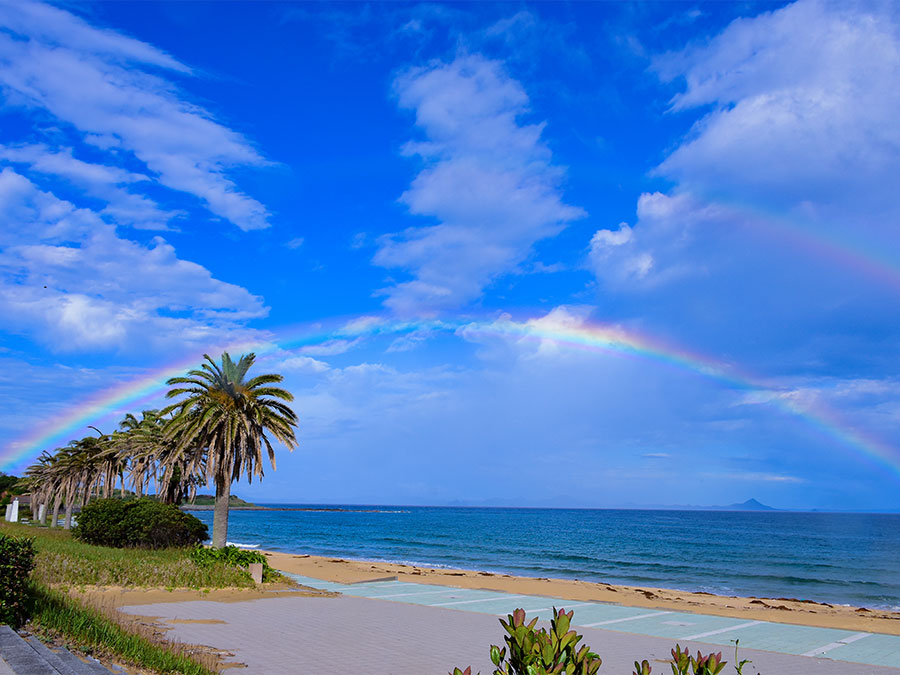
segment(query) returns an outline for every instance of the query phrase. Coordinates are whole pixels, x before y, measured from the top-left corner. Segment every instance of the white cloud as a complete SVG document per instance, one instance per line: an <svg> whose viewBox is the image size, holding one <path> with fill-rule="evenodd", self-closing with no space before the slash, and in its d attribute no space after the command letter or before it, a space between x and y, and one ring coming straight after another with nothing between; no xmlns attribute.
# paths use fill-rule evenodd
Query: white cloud
<svg viewBox="0 0 900 675"><path fill-rule="evenodd" d="M280 362L279 367L285 370L315 374L323 373L330 370L330 366L325 362L306 356L292 356Z"/></svg>
<svg viewBox="0 0 900 675"><path fill-rule="evenodd" d="M340 328L338 332L347 335L351 335L368 332L372 329L385 321L382 317L374 316L361 316L353 319L349 321Z"/></svg>
<svg viewBox="0 0 900 675"><path fill-rule="evenodd" d="M140 62L184 73L191 72L188 68L164 52L144 43L109 30L97 29L75 16L51 5L25 0L5 3L2 9L4 22L10 30L20 33L27 33L47 43L67 44L78 49L90 50L117 60Z"/></svg>
<svg viewBox="0 0 900 675"><path fill-rule="evenodd" d="M149 248L117 236L114 226L104 223L95 212L80 208L39 189L26 178L8 168L0 172L0 210L3 226L0 231L0 308L6 318L4 329L34 335L57 351L159 347L173 343L204 346L220 343L241 333L248 335L241 322L268 313L261 300L240 287L214 279L208 270L199 265L178 258L172 246L157 237Z"/></svg>
<svg viewBox="0 0 900 675"><path fill-rule="evenodd" d="M167 230L171 220L182 215L180 211L166 211L151 199L123 188L122 186L151 181L148 176L125 170L116 166L86 162L74 157L72 148L62 148L52 149L42 144L0 146L0 160L27 167L36 173L63 178L89 195L105 200L108 204L99 212L113 222L141 229Z"/></svg>
<svg viewBox="0 0 900 675"><path fill-rule="evenodd" d="M765 269L772 286L777 278L796 288L796 274L828 244L839 250L889 250L897 245L895 223L900 214L894 177L900 173L900 127L893 122L900 104L900 30L893 5L848 5L804 0L751 18L737 19L712 40L658 58L653 66L664 80L684 81L684 89L672 99L673 111L699 110L704 113L690 132L654 172L676 183L669 192L640 195L635 226L599 230L591 240L590 263L599 278L613 287L651 288L687 276L719 275Z"/></svg>
<svg viewBox="0 0 900 675"><path fill-rule="evenodd" d="M900 96L896 83L900 75L900 34L894 5L830 4L817 0L804 0L750 19L738 19L709 42L660 58L655 66L664 79L684 78L686 88L671 101L675 111L713 105L689 136L659 167L658 173L677 179L682 188L740 199L755 198L783 206L806 200L855 210L863 199L894 200L893 182L887 178L900 172L900 128L895 122Z"/></svg>
<svg viewBox="0 0 900 675"><path fill-rule="evenodd" d="M560 192L561 170L551 164L551 152L541 140L542 125L521 123L518 119L528 112L528 97L521 85L506 74L500 63L465 54L449 64L439 63L410 70L396 79L395 87L400 107L415 111L417 126L424 132L425 140L408 142L404 152L421 157L424 167L401 198L411 214L436 219L438 224L407 228L404 232L381 237L374 262L384 267L408 269L413 278L385 289L387 306L401 313L427 312L461 305L478 298L484 287L500 274L511 272L527 259L535 242L555 235L569 222L585 215L581 209L564 204Z"/></svg>
<svg viewBox="0 0 900 675"><path fill-rule="evenodd" d="M7 30L0 34L0 58L4 63L0 77L6 105L45 111L70 127L80 140L108 151L110 163L117 163L121 153L128 153L146 167L145 177L169 188L196 196L210 211L246 230L268 227L268 213L263 205L240 191L226 174L232 168L266 164L260 154L239 134L216 122L208 112L185 99L171 82L147 71L149 67L190 75L190 70L168 55L151 46L111 31L94 28L65 10L24 0L0 5L0 20ZM139 213L150 205L146 202L112 205L109 215L119 218L119 223L147 227L147 219ZM102 179L96 172L92 177L85 174L86 165L69 164L69 170L81 170L81 179Z"/></svg>
<svg viewBox="0 0 900 675"><path fill-rule="evenodd" d="M394 339L386 350L387 353L396 352L403 352L410 351L419 347L435 333L429 329L417 329Z"/></svg>
<svg viewBox="0 0 900 675"><path fill-rule="evenodd" d="M352 340L340 339L325 340L323 343L301 347L298 351L304 354L310 354L320 356L337 355L345 353L352 349L360 343L361 338L357 338Z"/></svg>
<svg viewBox="0 0 900 675"><path fill-rule="evenodd" d="M288 241L285 245L288 248L294 250L298 249L304 245L305 239L302 237L297 237Z"/></svg>
<svg viewBox="0 0 900 675"><path fill-rule="evenodd" d="M770 483L791 483L796 484L808 482L805 479L791 475L762 472L703 472L702 477L722 481L740 481Z"/></svg>
<svg viewBox="0 0 900 675"><path fill-rule="evenodd" d="M693 257L698 237L707 236L709 229L730 217L738 221L738 216L717 205L703 203L685 193L670 195L657 192L641 194L637 206L638 225L633 228L622 222L616 230L598 229L592 237L589 248L589 263L596 275L613 286L630 288L636 285L656 285L704 271L708 262Z"/></svg>
<svg viewBox="0 0 900 675"><path fill-rule="evenodd" d="M516 359L556 362L582 359L581 353L555 337L587 327L593 307L589 306L569 305L555 307L544 315L520 321L505 313L498 316L490 324L476 323L466 324L457 329L456 334L465 340L483 346L481 357L493 360L499 355L513 354Z"/></svg>

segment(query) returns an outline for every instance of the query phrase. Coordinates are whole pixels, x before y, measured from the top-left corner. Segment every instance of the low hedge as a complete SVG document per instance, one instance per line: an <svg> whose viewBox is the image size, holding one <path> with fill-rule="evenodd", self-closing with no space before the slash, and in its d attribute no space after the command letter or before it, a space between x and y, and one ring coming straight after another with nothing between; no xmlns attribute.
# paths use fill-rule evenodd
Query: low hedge
<svg viewBox="0 0 900 675"><path fill-rule="evenodd" d="M155 549L196 545L208 538L208 527L195 517L182 511L178 507L144 498L124 501L119 499L99 499L88 503L77 517L77 524L71 532L75 538L90 544L121 548L144 548Z"/></svg>
<svg viewBox="0 0 900 675"><path fill-rule="evenodd" d="M28 577L34 566L35 551L33 538L19 537L11 537L0 533L0 624L7 624L17 627L27 618L27 602L29 597L27 583Z"/></svg>

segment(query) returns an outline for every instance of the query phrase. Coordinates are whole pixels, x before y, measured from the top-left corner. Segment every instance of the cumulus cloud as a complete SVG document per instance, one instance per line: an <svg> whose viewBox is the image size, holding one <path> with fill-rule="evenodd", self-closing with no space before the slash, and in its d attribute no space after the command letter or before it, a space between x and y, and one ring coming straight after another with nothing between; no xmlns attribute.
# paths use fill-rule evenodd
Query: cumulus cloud
<svg viewBox="0 0 900 675"><path fill-rule="evenodd" d="M900 93L894 84L900 76L900 38L895 7L888 5L844 5L813 0L804 0L752 18L737 20L709 42L658 58L655 67L664 80L683 79L686 87L671 100L674 111L713 106L688 137L658 168L658 173L676 179L683 188L741 199L751 198L790 207L803 199L855 211L862 200L895 201L889 177L900 171L900 129L895 122Z"/></svg>
<svg viewBox="0 0 900 675"><path fill-rule="evenodd" d="M408 271L413 277L384 289L387 306L400 313L428 312L461 305L478 298L486 285L499 275L513 271L530 255L534 243L558 233L567 223L585 215L581 209L563 203L560 187L562 171L551 163L551 153L541 139L543 125L523 123L520 119L529 111L529 99L523 87L506 73L501 64L475 55L462 55L450 63L435 63L403 73L394 83L399 106L413 111L424 138L404 145L405 154L420 157L423 167L401 199L411 214L437 220L436 224L419 226L381 237L374 262L379 265Z"/></svg>
<svg viewBox="0 0 900 675"><path fill-rule="evenodd" d="M240 334L244 321L268 313L261 300L239 286L216 280L205 267L178 258L172 246L159 237L148 247L118 236L113 226L104 222L94 211L79 208L39 188L23 176L8 168L0 172L0 213L4 213L0 241L0 306L6 318L5 330L33 334L57 351L157 347L174 342L184 345L220 343L227 333Z"/></svg>
<svg viewBox="0 0 900 675"><path fill-rule="evenodd" d="M900 104L900 91L894 84L900 76L900 29L892 5L841 5L810 0L801 1L754 17L737 19L713 39L658 58L653 67L664 80L685 83L672 100L672 111L706 110L685 138L654 171L676 183L669 193L643 194L638 201L636 225L597 231L590 243L590 261L599 278L611 283L650 286L691 273L705 273L712 263L768 254L773 242L759 239L767 235L782 247L796 245L799 253L816 248L816 239L836 240L836 246L877 248L894 244L894 227L887 225L900 216L893 177L900 173L900 128L892 121Z"/></svg>
<svg viewBox="0 0 900 675"><path fill-rule="evenodd" d="M638 225L633 228L626 223L620 223L616 229L598 229L589 242L589 259L591 267L600 278L617 288L653 286L706 271L710 260L697 257L698 241L703 247L710 237L716 237L721 233L714 228L724 222L742 222L741 215L720 205L700 201L688 193L667 194L657 192L641 194L637 204Z"/></svg>
<svg viewBox="0 0 900 675"><path fill-rule="evenodd" d="M889 4L840 4L804 0L735 21L711 38L655 59L653 70L680 90L671 101L672 114L697 120L652 173L671 182L669 189L639 195L635 222L597 229L587 245L587 259L606 303L626 318L642 317L648 324L701 351L737 360L751 371L801 378L839 372L847 378L881 377L897 372L884 356L900 342L893 317L900 306L900 275L886 252L897 250L896 223L900 217L895 175L900 175L900 131L892 120L900 103L900 32L896 7Z"/></svg>
<svg viewBox="0 0 900 675"><path fill-rule="evenodd" d="M280 362L279 367L286 370L304 373L317 374L323 373L330 370L330 366L325 362L306 356L292 356Z"/></svg>
<svg viewBox="0 0 900 675"><path fill-rule="evenodd" d="M215 121L210 113L184 98L172 82L150 71L190 75L192 70L158 49L115 32L96 28L67 11L40 3L25 0L0 4L0 19L6 30L0 34L0 81L6 105L49 114L63 125L63 130L97 151L104 151L107 163L117 165L125 155L141 165L141 178L196 197L211 212L245 230L268 227L268 213L262 204L240 191L226 173L233 168L265 165L263 157L238 133ZM110 189L124 179L121 173L107 172L71 161L54 151L40 152L40 145L29 148L37 171L45 171L52 165L77 180L106 185L107 196L112 195L110 215L120 224L148 227L153 222L145 211L153 206L147 199L121 202L128 191ZM29 161L21 152L18 161Z"/></svg>

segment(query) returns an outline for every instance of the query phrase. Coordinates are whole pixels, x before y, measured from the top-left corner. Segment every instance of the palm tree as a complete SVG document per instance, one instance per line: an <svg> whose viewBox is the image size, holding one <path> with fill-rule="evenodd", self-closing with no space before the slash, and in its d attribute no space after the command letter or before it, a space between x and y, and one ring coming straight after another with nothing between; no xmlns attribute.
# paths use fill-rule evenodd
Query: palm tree
<svg viewBox="0 0 900 675"><path fill-rule="evenodd" d="M225 547L227 539L228 512L231 484L246 474L249 483L255 475L263 478L262 450L265 446L273 471L276 467L274 450L267 436L267 432L291 450L297 445L294 430L298 420L292 409L285 404L294 398L288 391L272 385L282 382L283 376L276 374L265 374L244 380L256 357L253 353L244 355L235 363L226 351L218 364L207 354L200 369L190 370L186 376L171 378L166 384L179 386L167 392L167 398L182 398L164 410L160 414L175 413L167 428L167 434L176 441L179 452L190 452L202 447L206 458L206 477L214 481L216 493L214 510L213 547Z"/></svg>
<svg viewBox="0 0 900 675"><path fill-rule="evenodd" d="M54 474L53 465L56 458L54 454L44 450L38 458L36 463L26 469L25 476L20 483L27 486L32 495L32 509L34 514L38 516L39 523L43 525L46 521L51 500L56 492L56 479ZM56 526L54 521L50 527Z"/></svg>

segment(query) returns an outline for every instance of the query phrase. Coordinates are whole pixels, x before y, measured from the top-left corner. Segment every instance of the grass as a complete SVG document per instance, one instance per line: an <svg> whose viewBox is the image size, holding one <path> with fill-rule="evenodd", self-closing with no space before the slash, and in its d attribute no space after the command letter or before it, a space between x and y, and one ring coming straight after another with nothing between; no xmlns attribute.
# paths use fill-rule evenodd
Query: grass
<svg viewBox="0 0 900 675"><path fill-rule="evenodd" d="M147 550L121 549L97 546L74 540L69 532L59 528L41 528L17 524L1 523L0 531L8 535L34 537L37 551L32 579L46 586L85 586L89 585L108 586L201 589L235 587L253 587L254 583L246 571L220 563L201 567L192 562L188 557L189 549Z"/></svg>
<svg viewBox="0 0 900 675"><path fill-rule="evenodd" d="M189 646L165 641L157 631L133 619L127 619L113 610L95 606L86 606L61 593L32 582L31 589L33 605L31 625L40 635L76 644L80 651L98 656L111 657L118 661L160 673L180 673L184 675L212 675L217 672L217 658L211 654L199 652Z"/></svg>
<svg viewBox="0 0 900 675"><path fill-rule="evenodd" d="M15 537L32 537L35 541L35 567L29 579L32 604L31 627L40 635L74 645L83 652L107 657L157 673L182 673L186 675L210 675L217 671L218 658L200 649L166 641L162 633L139 620L120 613L96 599L71 597L64 592L73 587L96 586L118 586L135 588L200 589L255 587L248 571L218 562L199 567L188 557L191 549L147 550L139 549L119 549L88 544L74 539L68 530L0 522L0 532ZM288 581L279 574L273 581Z"/></svg>

